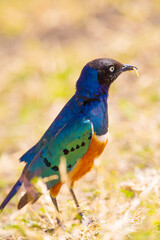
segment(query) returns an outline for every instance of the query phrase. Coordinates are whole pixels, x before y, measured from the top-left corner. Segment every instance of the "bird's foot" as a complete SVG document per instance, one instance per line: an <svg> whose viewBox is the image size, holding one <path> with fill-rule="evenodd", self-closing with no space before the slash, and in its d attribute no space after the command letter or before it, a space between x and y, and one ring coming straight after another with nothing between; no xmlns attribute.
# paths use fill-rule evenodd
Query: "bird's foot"
<svg viewBox="0 0 160 240"><path fill-rule="evenodd" d="M82 224L87 226L93 222L92 220L87 217L81 212L77 214L75 218L76 219L77 219L81 222L79 223L83 223Z"/></svg>
<svg viewBox="0 0 160 240"><path fill-rule="evenodd" d="M45 232L46 233L52 234L51 233L53 234L55 232L55 228L48 228L50 229L46 229Z"/></svg>
<svg viewBox="0 0 160 240"><path fill-rule="evenodd" d="M66 229L64 225L62 223L58 217L56 218L58 227L65 231L66 231Z"/></svg>
<svg viewBox="0 0 160 240"><path fill-rule="evenodd" d="M47 233L53 233L57 230L60 229L64 231L66 231L66 228L62 223L58 217L56 218L57 224L58 225L54 228L50 228L44 231Z"/></svg>
<svg viewBox="0 0 160 240"><path fill-rule="evenodd" d="M54 228L50 228L45 230L45 233L53 234L54 233L59 229L60 229L66 232L66 227L65 226L61 224L62 225L59 225Z"/></svg>

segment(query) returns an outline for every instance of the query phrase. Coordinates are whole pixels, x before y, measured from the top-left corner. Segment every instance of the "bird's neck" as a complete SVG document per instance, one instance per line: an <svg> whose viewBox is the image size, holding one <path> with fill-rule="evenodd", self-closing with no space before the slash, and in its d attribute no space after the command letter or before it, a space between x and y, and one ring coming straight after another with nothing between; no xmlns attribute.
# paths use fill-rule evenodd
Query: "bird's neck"
<svg viewBox="0 0 160 240"><path fill-rule="evenodd" d="M82 102L84 103L93 101L98 100L99 100L103 99L107 101L108 97L109 87L101 86L100 87L97 91L90 91L86 90L80 91L77 90L75 96L76 94L76 98L78 102Z"/></svg>
<svg viewBox="0 0 160 240"><path fill-rule="evenodd" d="M103 135L107 133L108 129L108 110L107 103L108 93L102 93L98 95L92 96L84 96L78 95L76 92L75 98L76 96L76 101L79 107L80 111L86 118L86 119L90 119L91 123L92 122L94 130L95 131L97 135Z"/></svg>
<svg viewBox="0 0 160 240"><path fill-rule="evenodd" d="M79 78L76 85L76 98L77 98L79 102L88 101L92 101L100 99L102 99L102 97L107 99L110 85L102 84L99 83L98 78L98 71L88 66L85 66L83 69Z"/></svg>

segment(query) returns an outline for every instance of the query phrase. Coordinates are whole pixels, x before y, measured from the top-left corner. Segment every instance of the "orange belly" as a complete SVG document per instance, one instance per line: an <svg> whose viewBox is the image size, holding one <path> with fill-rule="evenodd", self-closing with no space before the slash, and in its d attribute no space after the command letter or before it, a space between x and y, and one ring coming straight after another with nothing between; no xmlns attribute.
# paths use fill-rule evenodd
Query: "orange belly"
<svg viewBox="0 0 160 240"><path fill-rule="evenodd" d="M94 134L89 148L85 155L83 156L75 166L68 174L71 185L72 188L73 186L75 181L76 181L92 169L94 165L94 159L98 157L103 151L108 141L108 137L104 142L99 141L95 134ZM52 197L56 197L63 183L59 182L49 190Z"/></svg>

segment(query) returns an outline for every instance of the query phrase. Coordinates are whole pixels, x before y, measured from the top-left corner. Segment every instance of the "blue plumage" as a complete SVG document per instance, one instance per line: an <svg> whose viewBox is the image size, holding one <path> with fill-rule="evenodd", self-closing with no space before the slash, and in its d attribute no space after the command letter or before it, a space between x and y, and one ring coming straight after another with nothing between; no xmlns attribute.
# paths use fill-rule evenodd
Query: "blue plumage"
<svg viewBox="0 0 160 240"><path fill-rule="evenodd" d="M31 183L32 178L41 176L43 178L54 175L58 175L58 180L48 181L47 184L48 189L55 186L60 181L59 164L61 156L65 156L67 163L67 170L70 174L78 162L86 155L90 146L94 135L102 136L108 132L108 110L107 103L108 93L111 83L119 76L121 72L135 69L135 67L127 65L124 65L115 60L105 58L107 59L97 59L90 62L84 67L78 80L76 86L76 93L65 106L36 145L34 146L21 157L20 162L24 161L26 164L21 176L1 205L0 210L2 210L9 201L16 193L23 183L26 189L26 194L21 199L18 206L20 208L30 201L33 203L38 199L40 195ZM97 150L97 157L101 149L100 144ZM89 171L90 167L89 168L85 171ZM96 149L94 149L95 153Z"/></svg>
<svg viewBox="0 0 160 240"><path fill-rule="evenodd" d="M67 171L71 171L75 164L86 152L89 147L91 139L92 133L92 123L88 120L82 116L78 117L72 119L64 126L62 130L55 135L50 141L50 143L46 144L41 150L39 155L33 159L27 170L26 176L29 180L35 176L45 178L53 175L57 175L58 179L51 181L47 182L48 189L55 185L60 179L60 175L58 167L60 163L60 159L63 155L66 159ZM77 148L75 147L80 146Z"/></svg>
<svg viewBox="0 0 160 240"><path fill-rule="evenodd" d="M59 114L54 121L47 130L37 144L34 146L21 157L20 160L26 162L27 164L31 164L30 163L37 153L40 151L44 144L44 142L46 139L48 143L52 137L61 129L63 128L63 127L72 117L80 112L79 107L77 104L75 96L75 94L68 102Z"/></svg>
<svg viewBox="0 0 160 240"><path fill-rule="evenodd" d="M108 128L107 100L109 87L107 85L105 91L99 83L98 80L98 71L88 66L85 66L82 71L76 85L77 90L75 94L65 106L45 133L42 137L39 142L23 155L20 159L20 161L24 161L29 164L37 153L38 153L43 146L43 140L45 139L50 142L51 137L55 135L64 125L65 123L78 114L83 113L88 115L89 119L91 118L94 123L94 128L98 135L106 133ZM85 100L89 103L84 105ZM98 114L98 119L97 117Z"/></svg>

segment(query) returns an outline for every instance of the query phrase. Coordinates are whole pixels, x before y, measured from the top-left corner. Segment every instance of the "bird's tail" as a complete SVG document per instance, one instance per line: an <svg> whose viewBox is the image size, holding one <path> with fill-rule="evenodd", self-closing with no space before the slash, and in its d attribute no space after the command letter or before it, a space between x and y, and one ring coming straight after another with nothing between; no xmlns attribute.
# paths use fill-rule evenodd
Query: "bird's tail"
<svg viewBox="0 0 160 240"><path fill-rule="evenodd" d="M12 198L18 191L22 185L23 183L26 190L26 193L24 195L20 200L18 204L18 209L20 209L26 205L29 202L33 203L38 200L38 198L42 195L34 186L30 181L32 178L32 173L30 176L30 172L27 171L28 167L27 163L19 179L13 187L9 193L0 206L0 212L2 212L5 207Z"/></svg>
<svg viewBox="0 0 160 240"><path fill-rule="evenodd" d="M0 206L0 212L2 212L5 207L12 198L18 191L22 185L24 180L24 176L26 171L28 167L26 163L26 166L25 166L19 179L15 184L9 193Z"/></svg>
<svg viewBox="0 0 160 240"><path fill-rule="evenodd" d="M20 178L13 187L9 193L0 206L0 212L3 211L4 208L7 204L18 191L20 188L22 184L21 178Z"/></svg>
<svg viewBox="0 0 160 240"><path fill-rule="evenodd" d="M20 200L18 204L18 209L20 209L24 207L24 206L30 202L33 204L34 203L38 200L41 195L42 194L36 191L33 193L33 192L31 193L27 191Z"/></svg>

